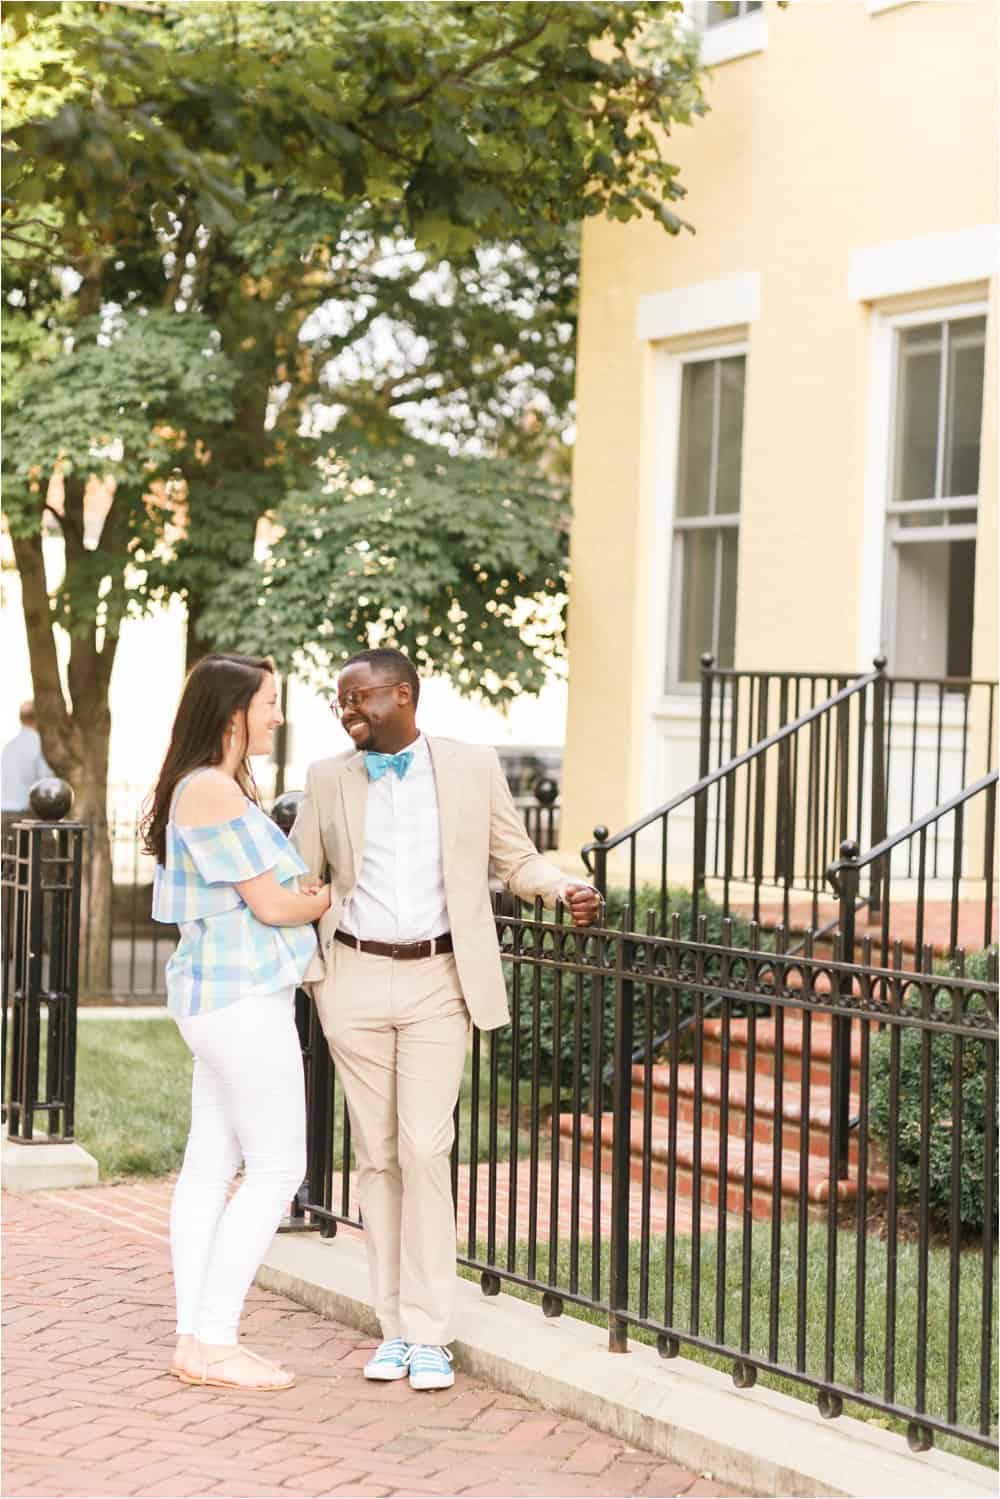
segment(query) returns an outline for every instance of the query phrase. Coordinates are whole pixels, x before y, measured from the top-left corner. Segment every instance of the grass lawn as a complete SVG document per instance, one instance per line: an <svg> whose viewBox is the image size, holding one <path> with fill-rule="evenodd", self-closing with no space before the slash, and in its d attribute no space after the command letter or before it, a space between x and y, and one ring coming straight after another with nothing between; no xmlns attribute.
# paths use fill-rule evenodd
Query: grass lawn
<svg viewBox="0 0 1000 1499"><path fill-rule="evenodd" d="M153 1176L177 1171L181 1163L190 1120L191 1056L172 1019L88 1018L83 1010L78 1028L78 1057L76 1091L76 1139L97 1159L102 1178L111 1179L126 1175Z"/></svg>

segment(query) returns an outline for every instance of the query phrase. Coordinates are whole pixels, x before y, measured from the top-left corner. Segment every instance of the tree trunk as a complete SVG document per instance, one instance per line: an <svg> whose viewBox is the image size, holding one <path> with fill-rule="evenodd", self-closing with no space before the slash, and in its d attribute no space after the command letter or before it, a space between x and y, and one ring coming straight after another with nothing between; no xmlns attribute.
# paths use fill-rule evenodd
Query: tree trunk
<svg viewBox="0 0 1000 1499"><path fill-rule="evenodd" d="M107 789L110 729L110 716L106 702L93 705L95 710L88 720L84 754L76 770L74 818L86 824L89 830L85 847L85 869L81 908L81 989L90 995L109 996L112 988L112 924L113 862L107 814Z"/></svg>

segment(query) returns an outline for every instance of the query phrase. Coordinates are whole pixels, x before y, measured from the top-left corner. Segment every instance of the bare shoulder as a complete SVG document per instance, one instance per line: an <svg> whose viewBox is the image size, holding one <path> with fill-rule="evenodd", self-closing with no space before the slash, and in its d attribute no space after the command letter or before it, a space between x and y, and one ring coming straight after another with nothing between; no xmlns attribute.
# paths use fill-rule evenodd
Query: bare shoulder
<svg viewBox="0 0 1000 1499"><path fill-rule="evenodd" d="M236 782L222 771L210 769L195 776L184 789L174 808L174 818L180 825L198 827L224 823L239 817L246 810L247 802Z"/></svg>

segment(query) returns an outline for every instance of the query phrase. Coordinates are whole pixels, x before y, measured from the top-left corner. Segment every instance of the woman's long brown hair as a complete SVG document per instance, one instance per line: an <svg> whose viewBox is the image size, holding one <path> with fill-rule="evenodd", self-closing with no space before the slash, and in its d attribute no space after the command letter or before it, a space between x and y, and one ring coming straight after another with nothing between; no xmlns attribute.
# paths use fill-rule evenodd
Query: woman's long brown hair
<svg viewBox="0 0 1000 1499"><path fill-rule="evenodd" d="M167 827L174 790L181 779L195 769L221 764L224 753L224 738L234 715L242 716L245 746L248 742L247 710L267 674L274 673L274 664L269 658L214 652L198 661L187 677L172 728L170 742L155 786L140 823L144 849L161 864L165 863ZM259 805L259 797L246 751L235 776L246 797Z"/></svg>

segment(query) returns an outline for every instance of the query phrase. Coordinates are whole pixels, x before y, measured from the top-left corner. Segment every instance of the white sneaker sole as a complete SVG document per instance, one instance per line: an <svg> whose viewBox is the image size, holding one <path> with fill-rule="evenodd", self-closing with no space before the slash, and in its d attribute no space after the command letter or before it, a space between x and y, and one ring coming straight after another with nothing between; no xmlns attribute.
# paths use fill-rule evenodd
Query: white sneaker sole
<svg viewBox="0 0 1000 1499"><path fill-rule="evenodd" d="M440 1375L410 1376L410 1385L414 1390L423 1391L451 1388L454 1384L455 1378L453 1371L446 1375Z"/></svg>
<svg viewBox="0 0 1000 1499"><path fill-rule="evenodd" d="M404 1367L397 1369L376 1369L366 1365L363 1371L365 1379L375 1381L392 1382L406 1377L408 1370Z"/></svg>

